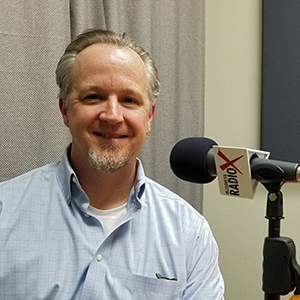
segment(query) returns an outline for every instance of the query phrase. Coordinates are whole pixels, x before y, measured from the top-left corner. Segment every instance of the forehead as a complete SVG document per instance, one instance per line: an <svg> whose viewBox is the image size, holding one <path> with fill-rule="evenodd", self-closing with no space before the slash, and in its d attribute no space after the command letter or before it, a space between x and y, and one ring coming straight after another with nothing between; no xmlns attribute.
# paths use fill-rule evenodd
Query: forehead
<svg viewBox="0 0 300 300"><path fill-rule="evenodd" d="M75 86L80 89L84 86L89 84L98 85L104 85L112 89L120 89L125 86L139 91L139 93L148 93L148 82L146 68L144 63L137 53L128 47L119 47L115 45L98 43L90 46L81 51L77 56L74 63L73 72L73 87Z"/></svg>
<svg viewBox="0 0 300 300"><path fill-rule="evenodd" d="M91 45L81 51L77 56L74 67L90 66L105 67L117 67L124 68L126 67L132 69L132 72L139 73L146 73L146 68L144 63L137 53L131 49L127 47L120 47L116 45L108 44L98 43Z"/></svg>

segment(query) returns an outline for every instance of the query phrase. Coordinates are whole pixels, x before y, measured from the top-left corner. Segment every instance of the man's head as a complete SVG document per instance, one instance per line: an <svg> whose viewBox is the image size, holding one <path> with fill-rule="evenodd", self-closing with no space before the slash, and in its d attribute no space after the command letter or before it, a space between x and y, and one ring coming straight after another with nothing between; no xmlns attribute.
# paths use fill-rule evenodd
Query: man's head
<svg viewBox="0 0 300 300"><path fill-rule="evenodd" d="M69 46L60 61L58 67L57 76L60 87L60 108L65 125L70 129L72 137L71 162L77 171L88 165L93 168L105 173L111 173L130 163L134 166L137 155L151 129L151 123L155 113L155 106L154 102L159 90L159 83L155 66L147 53L136 46L128 39L106 31L93 31L81 36Z"/></svg>

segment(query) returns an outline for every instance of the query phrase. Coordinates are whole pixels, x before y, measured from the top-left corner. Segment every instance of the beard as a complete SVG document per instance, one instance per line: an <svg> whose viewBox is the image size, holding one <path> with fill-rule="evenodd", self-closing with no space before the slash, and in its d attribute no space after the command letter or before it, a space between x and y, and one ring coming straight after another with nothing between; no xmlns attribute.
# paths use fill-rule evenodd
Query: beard
<svg viewBox="0 0 300 300"><path fill-rule="evenodd" d="M90 148L88 154L88 161L91 167L103 173L112 173L116 171L125 165L129 162L131 157L130 152L128 149L119 153L120 149L112 144L106 144L101 146L97 149Z"/></svg>

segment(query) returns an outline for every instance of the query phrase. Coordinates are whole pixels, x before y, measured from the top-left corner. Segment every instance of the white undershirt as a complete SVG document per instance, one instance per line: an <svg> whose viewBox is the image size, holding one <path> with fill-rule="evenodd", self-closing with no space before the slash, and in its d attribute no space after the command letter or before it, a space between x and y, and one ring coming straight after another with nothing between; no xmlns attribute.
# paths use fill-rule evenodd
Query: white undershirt
<svg viewBox="0 0 300 300"><path fill-rule="evenodd" d="M93 216L99 220L103 227L104 231L106 235L110 234L116 227L121 218L126 214L127 210L127 202L120 206L112 209L105 210L101 210L96 208L90 205L87 209L87 213L92 216Z"/></svg>

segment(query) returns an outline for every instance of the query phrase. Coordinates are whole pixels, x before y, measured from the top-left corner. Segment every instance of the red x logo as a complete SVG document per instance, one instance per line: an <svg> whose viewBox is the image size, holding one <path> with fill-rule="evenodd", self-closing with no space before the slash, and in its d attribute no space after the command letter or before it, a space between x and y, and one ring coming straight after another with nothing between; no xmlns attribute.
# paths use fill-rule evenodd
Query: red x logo
<svg viewBox="0 0 300 300"><path fill-rule="evenodd" d="M244 174L233 164L236 162L244 156L245 155L242 155L232 160L228 159L220 150L218 150L218 154L225 162L224 164L220 166L221 170L223 171L229 167L231 166L232 167L238 171L242 176Z"/></svg>

